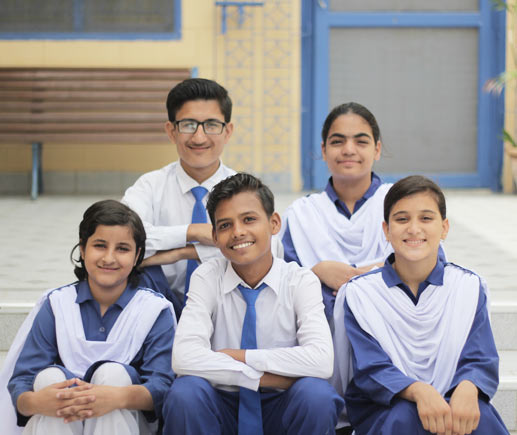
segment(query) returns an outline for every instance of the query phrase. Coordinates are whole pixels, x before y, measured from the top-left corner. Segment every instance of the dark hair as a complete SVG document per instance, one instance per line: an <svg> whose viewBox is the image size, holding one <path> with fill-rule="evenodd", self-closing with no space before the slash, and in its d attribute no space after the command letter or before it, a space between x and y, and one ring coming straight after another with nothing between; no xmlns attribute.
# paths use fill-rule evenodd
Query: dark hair
<svg viewBox="0 0 517 435"><path fill-rule="evenodd" d="M96 202L92 205L84 212L83 219L79 226L79 243L74 246L70 255L72 262L75 266L74 273L79 280L85 280L88 275L82 257L77 260L73 259L73 253L78 246L85 248L88 238L94 234L98 225L114 226L118 225L123 226L128 226L132 233L136 246L137 253L140 248L136 264L133 268L128 278L128 282L133 286L137 285L139 280L137 268L142 262L145 252L145 247L146 233L142 222L139 216L135 212L125 205L115 200L108 199Z"/></svg>
<svg viewBox="0 0 517 435"><path fill-rule="evenodd" d="M265 211L268 217L271 217L274 212L274 196L270 189L259 179L247 173L238 173L229 177L216 184L209 195L206 207L212 223L215 225L215 214L217 207L221 201L228 199L242 192L255 192L260 200Z"/></svg>
<svg viewBox="0 0 517 435"><path fill-rule="evenodd" d="M371 127L375 144L380 140L380 130L377 122L373 114L365 107L358 103L351 102L339 105L333 108L326 118L322 128L322 136L323 144L325 145L329 131L333 123L339 116L351 113L361 116Z"/></svg>
<svg viewBox="0 0 517 435"><path fill-rule="evenodd" d="M435 198L442 219L446 219L446 202L443 192L437 184L428 178L420 175L413 175L404 178L396 182L389 190L384 199L384 219L386 223L388 223L391 210L396 202L408 196L424 192L428 192Z"/></svg>
<svg viewBox="0 0 517 435"><path fill-rule="evenodd" d="M176 119L176 114L186 102L196 100L216 100L224 117L226 123L230 122L232 110L232 102L226 89L214 81L201 78L191 78L183 81L178 84L169 92L166 103L169 121L173 123Z"/></svg>

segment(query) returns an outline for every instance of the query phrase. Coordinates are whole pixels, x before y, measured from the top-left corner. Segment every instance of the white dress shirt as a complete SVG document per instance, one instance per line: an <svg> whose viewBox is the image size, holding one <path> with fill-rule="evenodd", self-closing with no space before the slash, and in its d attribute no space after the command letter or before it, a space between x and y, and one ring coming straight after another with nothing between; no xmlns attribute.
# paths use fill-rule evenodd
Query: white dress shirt
<svg viewBox="0 0 517 435"><path fill-rule="evenodd" d="M183 169L180 163L176 161L160 169L144 174L130 187L126 191L122 201L137 213L143 221L147 236L146 243L146 257L153 255L157 251L185 247L187 242L187 229L191 222L195 198L191 191L192 187L203 186L209 191L219 182L236 172L221 163L217 171L201 184L189 176ZM187 261L181 260L173 264L164 265L163 270L172 289L181 301L183 298ZM199 244L194 244L199 258L203 262L212 257L221 255L217 248ZM205 206L208 198L208 194L202 199ZM210 222L208 215L206 222Z"/></svg>
<svg viewBox="0 0 517 435"><path fill-rule="evenodd" d="M236 273L228 260L220 258L213 259L197 268L191 278L188 300L178 325L174 340L172 362L174 371L179 375L192 375L207 378L216 388L235 390L238 385L257 391L261 376L266 372L291 377L310 377L330 378L333 367L333 348L330 330L324 314L320 281L310 270L274 257L272 268L262 281L268 285L260 293L255 304L257 320L256 326L257 350L246 350L246 363L239 362L227 355L216 351L227 348L240 349L243 322L246 310L246 303L237 287L238 283L248 286Z"/></svg>

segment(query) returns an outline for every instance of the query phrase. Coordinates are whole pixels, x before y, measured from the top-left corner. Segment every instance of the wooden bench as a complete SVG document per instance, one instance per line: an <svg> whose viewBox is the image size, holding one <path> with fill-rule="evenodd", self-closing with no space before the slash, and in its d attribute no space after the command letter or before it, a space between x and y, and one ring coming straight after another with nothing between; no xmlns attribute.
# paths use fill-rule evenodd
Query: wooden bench
<svg viewBox="0 0 517 435"><path fill-rule="evenodd" d="M191 76L190 69L138 69L116 68L0 68L0 143L21 143L32 144L32 182L31 195L34 200L41 190L41 160L42 144L46 142L73 144L101 144L121 143L134 144L167 143L168 139L164 131L164 124L167 119L165 103L168 92L174 85Z"/></svg>

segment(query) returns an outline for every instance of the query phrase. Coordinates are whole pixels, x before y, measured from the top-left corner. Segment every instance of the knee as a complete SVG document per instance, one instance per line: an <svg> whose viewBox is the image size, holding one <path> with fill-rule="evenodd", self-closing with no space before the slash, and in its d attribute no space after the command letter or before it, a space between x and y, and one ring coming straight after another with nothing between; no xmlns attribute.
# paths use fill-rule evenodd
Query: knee
<svg viewBox="0 0 517 435"><path fill-rule="evenodd" d="M97 368L93 374L91 379L91 383L99 385L122 386L127 386L132 385L132 380L124 366L121 364L112 362L108 362L101 365Z"/></svg>
<svg viewBox="0 0 517 435"><path fill-rule="evenodd" d="M181 376L183 377L176 378L168 392L164 404L164 415L171 411L183 414L190 412L198 412L200 406L204 403L209 403L210 401L211 391L213 388L208 381L203 378L192 376Z"/></svg>
<svg viewBox="0 0 517 435"><path fill-rule="evenodd" d="M397 430L400 432L392 432L395 433L399 433L403 434L408 433L417 433L416 428L422 428L421 423L415 403L403 399L399 399L394 402L388 414L384 423L384 427L392 428L392 430ZM409 430L414 430L414 432L406 432ZM385 433L391 433L388 431Z"/></svg>
<svg viewBox="0 0 517 435"><path fill-rule="evenodd" d="M43 370L38 373L35 378L33 387L34 391L38 391L48 386L56 383L65 381L66 377L65 373L58 367L50 367Z"/></svg>
<svg viewBox="0 0 517 435"><path fill-rule="evenodd" d="M306 377L298 380L290 389L290 395L299 405L306 412L324 414L329 412L336 415L340 413L344 406L344 400L337 394L335 390L328 381L318 378Z"/></svg>

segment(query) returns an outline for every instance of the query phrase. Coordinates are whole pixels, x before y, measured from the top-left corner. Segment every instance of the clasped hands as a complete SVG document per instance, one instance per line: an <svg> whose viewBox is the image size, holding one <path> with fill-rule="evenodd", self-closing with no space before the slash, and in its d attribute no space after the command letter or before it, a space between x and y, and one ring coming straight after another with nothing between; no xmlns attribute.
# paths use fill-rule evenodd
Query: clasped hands
<svg viewBox="0 0 517 435"><path fill-rule="evenodd" d="M428 384L421 382L416 382L412 384L402 392L401 397L415 402L417 406L418 414L424 429L434 434L443 435L462 435L469 434L478 427L480 416L480 412L478 402L478 391L476 386L468 380L464 380L457 385L448 403L435 388Z"/></svg>
<svg viewBox="0 0 517 435"><path fill-rule="evenodd" d="M120 392L120 387L97 385L88 383L77 378L73 378L65 381L53 384L36 392L30 392L31 396L25 408L26 412L20 410L23 414L30 415L37 414L55 417L63 418L65 423L69 423L78 420L82 421L89 418L99 417L118 408L120 402L118 398Z"/></svg>

